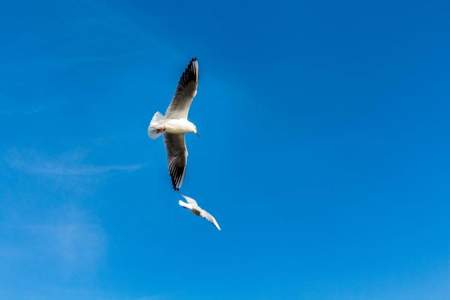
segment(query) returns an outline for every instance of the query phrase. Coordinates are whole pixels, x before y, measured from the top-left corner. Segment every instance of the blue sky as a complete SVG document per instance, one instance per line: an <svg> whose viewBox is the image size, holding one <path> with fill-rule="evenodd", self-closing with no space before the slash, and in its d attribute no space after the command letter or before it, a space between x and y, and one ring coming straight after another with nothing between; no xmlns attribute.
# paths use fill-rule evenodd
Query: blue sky
<svg viewBox="0 0 450 300"><path fill-rule="evenodd" d="M243 299L308 299L317 300L364 299L448 299L450 294L450 186L449 129L450 28L449 1L380 1L369 3L358 1L230 1L214 4L209 1L152 2L144 1L19 1L1 4L0 17L0 207L0 298L14 300L92 299L97 300ZM216 215L224 231L220 232L177 206L178 195L171 190L162 140L150 141L145 131L153 112L166 110L181 72L192 56L199 57L200 85L190 115L202 136L188 136L189 164L182 190Z"/></svg>

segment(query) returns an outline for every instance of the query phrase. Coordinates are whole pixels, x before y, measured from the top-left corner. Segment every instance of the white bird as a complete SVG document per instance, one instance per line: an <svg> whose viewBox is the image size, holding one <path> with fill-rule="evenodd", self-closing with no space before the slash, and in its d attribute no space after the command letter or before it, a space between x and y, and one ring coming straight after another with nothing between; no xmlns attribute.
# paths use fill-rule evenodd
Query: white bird
<svg viewBox="0 0 450 300"><path fill-rule="evenodd" d="M216 228L220 231L221 229L218 223L214 217L208 212L199 206L195 200L189 197L182 194L181 195L186 199L187 203L181 200L179 200L179 205L187 209L191 210L194 215L200 216L204 218L213 224L214 224Z"/></svg>
<svg viewBox="0 0 450 300"><path fill-rule="evenodd" d="M173 188L178 191L182 184L185 174L188 153L185 143L185 133L192 133L197 134L197 126L187 119L191 103L197 92L198 82L198 62L196 58L193 58L188 65L182 74L177 87L175 95L164 116L159 112L155 113L148 127L148 134L151 139L156 139L163 133L168 155L168 167L171 178Z"/></svg>

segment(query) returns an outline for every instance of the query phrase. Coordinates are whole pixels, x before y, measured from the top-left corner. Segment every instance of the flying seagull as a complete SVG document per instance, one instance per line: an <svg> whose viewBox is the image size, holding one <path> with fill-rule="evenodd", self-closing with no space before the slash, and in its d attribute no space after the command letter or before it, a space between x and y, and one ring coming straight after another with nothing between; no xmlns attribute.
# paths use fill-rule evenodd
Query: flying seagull
<svg viewBox="0 0 450 300"><path fill-rule="evenodd" d="M182 194L181 194L187 202L185 202L181 200L179 200L179 205L187 209L191 210L194 215L200 216L204 218L210 222L215 225L216 228L220 231L221 229L218 223L214 217L209 213L205 210L200 207L195 200L189 197Z"/></svg>
<svg viewBox="0 0 450 300"><path fill-rule="evenodd" d="M155 113L148 127L148 134L151 139L156 139L163 133L168 156L168 167L172 183L174 190L178 191L182 184L185 174L188 152L185 143L185 133L192 133L197 134L197 126L187 119L191 104L197 92L198 82L198 62L196 58L192 58L188 65L182 74L177 86L175 95L172 100L164 116L159 112Z"/></svg>

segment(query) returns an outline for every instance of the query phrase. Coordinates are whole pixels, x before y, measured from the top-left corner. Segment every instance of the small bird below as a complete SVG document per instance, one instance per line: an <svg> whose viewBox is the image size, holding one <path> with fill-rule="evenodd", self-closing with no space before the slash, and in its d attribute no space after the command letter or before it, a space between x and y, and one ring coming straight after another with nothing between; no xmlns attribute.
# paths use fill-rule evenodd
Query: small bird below
<svg viewBox="0 0 450 300"><path fill-rule="evenodd" d="M220 231L221 229L218 223L214 217L208 212L199 206L196 201L192 198L189 197L182 194L183 198L188 202L185 202L181 200L178 201L179 205L187 209L191 210L191 211L194 215L199 216L204 218L210 222L215 225L216 228Z"/></svg>

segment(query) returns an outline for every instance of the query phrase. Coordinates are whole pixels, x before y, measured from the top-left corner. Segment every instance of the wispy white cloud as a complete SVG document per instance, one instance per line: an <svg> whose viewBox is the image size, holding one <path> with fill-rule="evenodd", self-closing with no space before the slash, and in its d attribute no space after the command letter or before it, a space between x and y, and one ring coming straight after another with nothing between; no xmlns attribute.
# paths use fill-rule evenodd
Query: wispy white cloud
<svg viewBox="0 0 450 300"><path fill-rule="evenodd" d="M112 164L104 165L88 164L83 162L85 154L84 151L74 151L62 154L52 158L35 152L25 152L11 151L6 157L6 162L9 167L29 174L48 176L83 176L98 175L117 172L131 172L136 171L142 168L144 164Z"/></svg>
<svg viewBox="0 0 450 300"><path fill-rule="evenodd" d="M43 210L38 213L17 207L16 209L1 213L0 224L0 264L3 268L0 268L0 299L20 300L25 299L47 300L52 299L89 299L102 300L119 298L110 297L106 292L89 287L82 289L75 284L82 278L89 280L95 276L107 252L107 235L100 223L94 218L78 207L73 205L62 205L55 208ZM28 286L24 290L22 286Z"/></svg>
<svg viewBox="0 0 450 300"><path fill-rule="evenodd" d="M2 216L0 224L0 232L4 238L0 243L0 262L7 263L13 268L18 268L23 264L30 266L43 264L48 267L48 272L68 276L76 272L91 272L95 270L99 261L105 252L106 244L106 235L100 224L91 218L78 207L66 205L33 216L20 211L14 211Z"/></svg>
<svg viewBox="0 0 450 300"><path fill-rule="evenodd" d="M103 254L104 248L104 235L100 226L94 223L90 223L85 220L70 215L66 215L67 221L58 220L53 223L44 223L30 224L21 228L37 241L40 241L36 245L38 252L45 253L50 255L63 266L65 270L70 271L87 267L92 268Z"/></svg>

